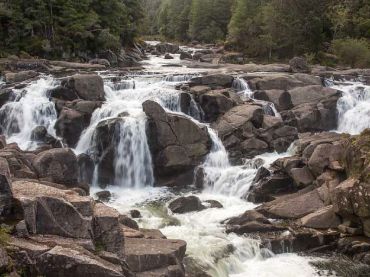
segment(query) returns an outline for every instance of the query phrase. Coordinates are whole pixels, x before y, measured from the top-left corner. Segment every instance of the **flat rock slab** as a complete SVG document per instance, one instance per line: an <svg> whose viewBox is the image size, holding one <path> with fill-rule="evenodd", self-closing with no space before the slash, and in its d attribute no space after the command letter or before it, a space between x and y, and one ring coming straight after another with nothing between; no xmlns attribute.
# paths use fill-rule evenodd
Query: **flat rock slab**
<svg viewBox="0 0 370 277"><path fill-rule="evenodd" d="M170 266L171 265L177 265L183 258L185 254L186 248L186 242L181 240L152 239L134 238L127 238L125 242L125 249L126 261L132 271L137 272L143 272Z"/></svg>

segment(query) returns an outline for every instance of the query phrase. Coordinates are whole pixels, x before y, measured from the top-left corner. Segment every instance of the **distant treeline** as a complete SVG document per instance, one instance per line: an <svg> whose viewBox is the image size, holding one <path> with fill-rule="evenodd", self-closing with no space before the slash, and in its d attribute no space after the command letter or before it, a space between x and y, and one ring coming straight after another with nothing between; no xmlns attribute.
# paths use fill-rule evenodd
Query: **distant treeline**
<svg viewBox="0 0 370 277"><path fill-rule="evenodd" d="M85 56L105 50L119 51L122 45L130 44L138 32L143 14L141 0L0 0L0 55L5 56L12 53L16 54L23 51L33 55L45 57L66 57Z"/></svg>
<svg viewBox="0 0 370 277"><path fill-rule="evenodd" d="M267 60L288 58L297 55L303 55L312 60L318 60L329 64L338 62L339 57L340 62L354 66L369 66L370 62L370 0L364 0L143 0L146 17L143 31L148 35L160 35L167 39L182 41L197 41L205 43L225 43L226 49L244 52L248 57Z"/></svg>

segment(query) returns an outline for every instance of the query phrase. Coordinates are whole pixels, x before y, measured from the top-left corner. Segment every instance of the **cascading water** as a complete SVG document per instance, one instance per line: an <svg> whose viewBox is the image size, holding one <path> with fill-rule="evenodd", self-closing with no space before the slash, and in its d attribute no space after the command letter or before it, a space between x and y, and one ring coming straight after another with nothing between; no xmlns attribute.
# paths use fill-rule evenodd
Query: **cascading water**
<svg viewBox="0 0 370 277"><path fill-rule="evenodd" d="M353 135L361 133L365 129L370 127L370 86L367 86L359 82L343 82L339 84L334 84L330 87L342 91L342 97L338 101L337 105L338 115L338 132L348 133Z"/></svg>
<svg viewBox="0 0 370 277"><path fill-rule="evenodd" d="M28 150L33 149L37 147L37 143L31 140L32 130L38 126L45 126L49 134L55 136L54 126L57 119L57 114L54 103L49 100L47 93L48 91L56 86L57 82L52 77L43 77L38 80L34 81L23 89L13 89L15 101L6 103L0 110L0 121L2 128L2 132L6 137L8 142L16 142L21 149Z"/></svg>
<svg viewBox="0 0 370 277"><path fill-rule="evenodd" d="M156 188L152 186L154 182L150 153L145 132L146 117L141 104L148 99L156 101L169 111L181 113L179 91L173 87L188 80L194 74L199 74L199 69L192 70L181 67L172 68L166 72L161 66L169 62L159 57L151 58L147 63L147 74L133 74L120 81L117 73L111 76L101 73L105 80L106 102L93 113L89 127L82 134L75 150L76 153L86 153L93 156L95 146L99 141L96 128L107 120L119 119L114 131L114 137L118 139L114 145L114 180L108 189L114 194L110 205L125 213L132 208L139 209L143 217L138 221L143 228L159 228L168 238L183 239L187 241L187 252L186 263L190 271L192 265L205 271L213 277L276 276L297 276L308 277L315 276L315 269L309 265L310 258L289 254L275 256L267 250L261 249L258 240L232 234L226 234L223 226L220 222L230 217L238 215L249 209L254 208L254 204L247 202L243 198L250 186L259 166L263 164L268 165L278 158L289 154L278 155L273 153L262 155L241 166L231 166L228 159L228 154L214 130L208 127L213 146L203 165L206 180L205 189L202 193L192 192L202 200L217 200L225 207L221 209L212 208L197 212L180 215L169 213L166 209L166 202L180 195L164 188ZM33 147L28 143L33 128L39 125L47 126L49 133L54 134L53 128L56 117L54 105L48 98L46 92L55 85L51 78L43 78L25 88L26 94L17 101L6 104L2 109L11 109L17 116L11 114L4 116L10 124L18 123L21 132L8 132L8 140L18 142L25 150ZM196 123L201 117L201 112L192 98L194 112L182 115L191 117ZM251 95L248 85L240 80L234 83L234 89ZM180 63L180 59L176 56L171 63ZM91 189L92 193L100 189L96 186ZM95 183L99 179L95 169ZM158 70L161 74L149 73ZM18 96L22 91L15 91Z"/></svg>
<svg viewBox="0 0 370 277"><path fill-rule="evenodd" d="M253 95L253 91L249 88L249 86L247 82L244 78L238 77L233 81L232 88L233 86L233 88L243 100L253 99L257 103L261 103L263 107L265 114L278 117L281 118L280 114L277 110L274 104L270 102L259 100L254 99Z"/></svg>

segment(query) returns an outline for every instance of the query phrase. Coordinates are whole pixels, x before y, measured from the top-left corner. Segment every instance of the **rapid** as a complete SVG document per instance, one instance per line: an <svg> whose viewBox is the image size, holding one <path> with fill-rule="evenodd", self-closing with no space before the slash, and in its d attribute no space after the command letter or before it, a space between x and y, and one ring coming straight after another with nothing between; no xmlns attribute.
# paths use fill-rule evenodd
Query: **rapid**
<svg viewBox="0 0 370 277"><path fill-rule="evenodd" d="M247 161L242 166L232 166L229 161L228 154L214 130L207 126L213 144L212 148L203 165L206 183L203 190L192 188L180 191L155 187L151 156L145 132L146 116L142 108L142 103L147 100L154 100L168 111L181 114L190 118L198 124L205 125L199 121L202 112L193 102L191 115L182 114L179 105L179 91L174 87L212 69L191 69L182 65L178 55L174 55L175 59L170 61L151 56L143 64L145 71L129 74L126 79L113 83L112 78L116 76L115 72L98 72L105 80L106 102L94 112L89 127L84 130L74 151L78 154L83 153L94 155L93 151L96 140L94 133L99 123L104 120L113 119L125 113L125 119L116 130L117 141L114 151L115 174L113 183L107 189L111 191L113 198L108 204L123 213L133 209L139 210L143 216L138 221L140 227L158 229L168 238L181 239L187 241L187 255L185 263L190 274L201 270L214 277L275 276L298 276L302 277L319 276L316 269L309 263L319 258L288 253L276 255L266 249L260 249L258 238L227 234L221 221L256 207L244 199L260 166L267 166L277 159L293 154L294 148L283 154L267 153ZM4 132L9 142L16 142L22 149L29 150L38 147L31 141L32 131L36 126L45 126L50 134L55 136L54 124L57 119L57 114L54 106L47 94L48 90L58 85L58 81L48 76L42 76L39 80L34 81L23 90L15 90L14 96L16 101L5 104L0 110ZM364 85L360 82L330 82L330 86L342 91L343 95L338 104L338 132L357 134L370 126L370 87ZM167 204L170 200L183 195L196 195L202 200L217 200L223 205L222 209L212 208L180 215L171 213L167 208ZM245 97L252 97L252 93L245 82L240 81L234 84L234 88ZM91 195L100 190L97 173L95 173ZM271 104L267 102L266 112L272 111L275 116L280 116Z"/></svg>

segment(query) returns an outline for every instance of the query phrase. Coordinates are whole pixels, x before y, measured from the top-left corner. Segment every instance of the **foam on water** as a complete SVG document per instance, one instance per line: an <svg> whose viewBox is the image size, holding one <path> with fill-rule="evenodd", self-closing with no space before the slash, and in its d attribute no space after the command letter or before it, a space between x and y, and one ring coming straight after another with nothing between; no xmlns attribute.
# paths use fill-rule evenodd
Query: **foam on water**
<svg viewBox="0 0 370 277"><path fill-rule="evenodd" d="M57 119L57 114L54 103L50 101L47 92L58 84L52 77L43 77L31 83L23 89L14 89L13 92L16 98L14 102L8 102L0 109L2 132L6 137L8 143L17 143L20 148L24 150L30 150L37 147L37 143L33 142L31 139L32 130L36 127L43 126L47 128L49 134L55 136L55 131L54 126Z"/></svg>
<svg viewBox="0 0 370 277"><path fill-rule="evenodd" d="M338 132L348 133L353 135L361 133L365 129L370 127L370 86L367 86L359 82L345 82L338 85L332 85L331 87L339 90L343 92L342 97L338 101L337 105L338 115Z"/></svg>

